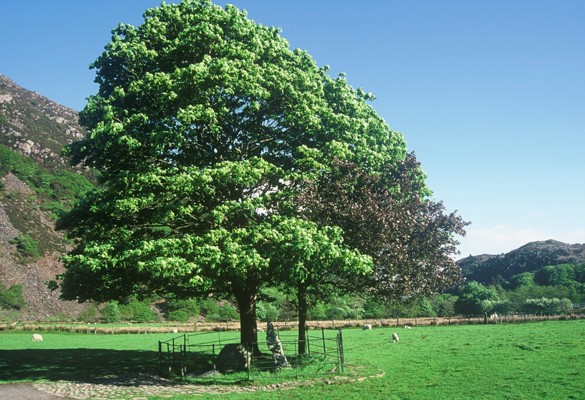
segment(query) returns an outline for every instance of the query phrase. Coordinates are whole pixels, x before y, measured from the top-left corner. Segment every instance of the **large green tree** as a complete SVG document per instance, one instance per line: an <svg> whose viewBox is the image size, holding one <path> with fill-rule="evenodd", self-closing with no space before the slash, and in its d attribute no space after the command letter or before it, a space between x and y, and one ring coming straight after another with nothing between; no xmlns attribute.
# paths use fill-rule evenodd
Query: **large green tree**
<svg viewBox="0 0 585 400"><path fill-rule="evenodd" d="M133 294L171 293L188 297L210 292L234 294L239 306L242 343L256 342L255 302L261 284L278 284L292 277L295 284L304 280L309 270L327 274L365 274L372 270L372 259L343 242L347 239L339 228L318 223L300 213L295 203L298 192L336 159L350 161L373 173L402 161L408 153L402 136L392 131L367 103L372 96L350 87L344 77L330 78L326 68L319 68L305 51L292 50L276 29L256 24L231 5L223 9L205 0L190 0L146 10L144 23L137 27L122 24L113 30L112 39L101 56L93 63L99 88L81 113L81 123L88 129L86 138L67 147L72 161L99 170L99 185L58 221L75 242L74 249L63 258L66 270L59 280L63 298L82 300L124 299Z"/></svg>

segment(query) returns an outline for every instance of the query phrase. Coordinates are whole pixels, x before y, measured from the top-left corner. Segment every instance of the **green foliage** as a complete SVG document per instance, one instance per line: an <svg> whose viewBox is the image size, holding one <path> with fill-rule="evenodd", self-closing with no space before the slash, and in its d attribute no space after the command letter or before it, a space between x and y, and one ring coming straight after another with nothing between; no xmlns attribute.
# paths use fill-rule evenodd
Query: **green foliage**
<svg viewBox="0 0 585 400"><path fill-rule="evenodd" d="M581 264L574 265L574 267L575 281L582 284L585 284L585 263L581 263Z"/></svg>
<svg viewBox="0 0 585 400"><path fill-rule="evenodd" d="M384 301L382 301L378 298L372 297L368 297L364 305L364 313L363 318L368 319L376 319L385 318L387 315L387 311L385 306Z"/></svg>
<svg viewBox="0 0 585 400"><path fill-rule="evenodd" d="M562 285L566 285L570 283L575 281L574 265L569 264L561 264L563 265L552 266L548 266L541 269L536 272L534 278L536 283L543 286Z"/></svg>
<svg viewBox="0 0 585 400"><path fill-rule="evenodd" d="M37 163L32 159L22 155L5 146L0 144L0 177L5 175L10 172L26 183L35 193L40 199L42 209L52 211L56 214L70 208L75 200L79 198L94 186L85 176L63 169L49 170Z"/></svg>
<svg viewBox="0 0 585 400"><path fill-rule="evenodd" d="M570 314L573 309L573 303L569 299L547 298L543 298L536 299L527 299L522 307L522 311L529 314L551 315Z"/></svg>
<svg viewBox="0 0 585 400"><path fill-rule="evenodd" d="M7 289L1 282L0 284L0 308L9 308L19 310L25 306L26 304L23 293L22 286L20 285L14 285Z"/></svg>
<svg viewBox="0 0 585 400"><path fill-rule="evenodd" d="M70 208L74 201L91 188L92 184L82 175L62 169L49 170L28 157L23 156L4 145L0 145L0 177L10 172L20 179L33 191L34 195L25 197L18 193L0 194L3 202L7 205L5 209L11 224L21 233L11 242L17 245L20 254L26 260L35 260L48 251L65 251L65 246L64 240L57 236L29 210L33 208L51 212L50 216L56 218L58 213Z"/></svg>
<svg viewBox="0 0 585 400"><path fill-rule="evenodd" d="M544 298L571 298L574 293L569 287L563 286L545 286L533 285L531 286L522 286L512 291L508 292L508 301L512 303L515 310L520 310L527 299Z"/></svg>
<svg viewBox="0 0 585 400"><path fill-rule="evenodd" d="M8 124L8 120L6 116L2 114L0 114L0 126L4 126Z"/></svg>
<svg viewBox="0 0 585 400"><path fill-rule="evenodd" d="M119 264L128 267L117 280L123 287L63 285L65 295L78 286L80 298L105 296L108 288L110 298L144 288L161 292L174 291L185 297L208 291L215 282L215 291L232 292L227 282L246 291L256 291L267 279L305 272L305 267L320 261L322 269L329 263L343 264L344 257L340 234L330 235L331 229L315 241L309 234L321 235L321 229L291 217L291 183L312 172L314 166L335 154L368 162L372 167L405 154L403 137L393 132L366 102L369 97L351 88L343 78L333 80L304 51L292 51L276 29L255 24L232 5L223 10L204 1L193 0L149 10L142 26L119 25L104 53L94 63L100 88L81 113L81 122L91 131L85 140L68 147L72 160L97 168L106 187L90 194L74 211L61 220L60 227L69 229L72 237L83 239L78 251L64 259L65 265L78 270L63 275L73 281L90 276L101 278ZM368 259L350 256L346 267L367 264ZM295 253L294 263L278 264L273 259L286 259L288 252ZM337 246L327 246L327 235ZM284 241L293 235L293 242Z"/></svg>
<svg viewBox="0 0 585 400"><path fill-rule="evenodd" d="M336 320L340 320L348 318L351 314L351 309L344 298L339 297L333 299L329 302L325 312L328 319Z"/></svg>
<svg viewBox="0 0 585 400"><path fill-rule="evenodd" d="M180 323L185 323L189 321L190 317L189 313L184 310L181 309L177 310L169 311L167 315L167 320L171 321L182 322Z"/></svg>
<svg viewBox="0 0 585 400"><path fill-rule="evenodd" d="M521 286L526 286L533 285L535 282L534 278L535 274L530 272L526 272L514 276L510 279L509 286L510 289L515 289Z"/></svg>
<svg viewBox="0 0 585 400"><path fill-rule="evenodd" d="M317 302L314 306L309 309L308 314L308 319L311 320L326 320L328 312L327 307L328 309L327 305L322 302Z"/></svg>
<svg viewBox="0 0 585 400"><path fill-rule="evenodd" d="M457 301L458 297L454 295L446 293L441 295L433 296L430 300L432 304L433 311L440 317L450 317L455 315L455 302Z"/></svg>
<svg viewBox="0 0 585 400"><path fill-rule="evenodd" d="M179 299L171 297L166 301L164 306L164 310L166 314L166 318L173 321L186 322L193 318L197 320L199 318L200 310L200 305L197 299L192 298L190 299Z"/></svg>
<svg viewBox="0 0 585 400"><path fill-rule="evenodd" d="M258 301L256 310L257 314L257 318L261 321L266 322L275 322L280 320L280 312L276 305L272 303L268 303L263 301Z"/></svg>
<svg viewBox="0 0 585 400"><path fill-rule="evenodd" d="M115 323L120 322L120 312L118 302L114 301L107 303L101 311L100 316L100 320L105 323Z"/></svg>
<svg viewBox="0 0 585 400"><path fill-rule="evenodd" d="M226 301L223 305L218 305L214 313L208 313L206 316L206 321L213 322L227 322L237 320L239 316L239 314L235 307L231 304Z"/></svg>
<svg viewBox="0 0 585 400"><path fill-rule="evenodd" d="M41 254L40 253L38 244L35 239L24 233L20 233L10 241L11 244L15 244L21 256L25 258L34 260L39 258Z"/></svg>
<svg viewBox="0 0 585 400"><path fill-rule="evenodd" d="M91 323L95 323L99 321L100 320L99 315L99 311L97 305L98 304L92 303L82 311L81 311L77 317L77 321L82 322Z"/></svg>
<svg viewBox="0 0 585 400"><path fill-rule="evenodd" d="M199 304L201 313L206 319L208 317L206 316L216 315L218 314L219 306L217 300L211 298L208 298L201 300Z"/></svg>
<svg viewBox="0 0 585 400"><path fill-rule="evenodd" d="M0 144L0 176L3 176L10 172L13 167L14 163L18 160L20 161L21 157L19 157L17 153L6 146ZM21 158L24 160L24 157Z"/></svg>
<svg viewBox="0 0 585 400"><path fill-rule="evenodd" d="M343 75L333 78L304 51L291 49L278 30L257 24L233 6L219 7L206 0L188 0L148 10L140 27L122 24L112 31L112 40L93 64L99 88L79 116L87 131L87 138L66 147L72 162L98 169L101 186L87 193L70 212L62 214L56 226L66 230L77 246L63 258L66 272L59 278L64 299L107 301L129 296L173 293L178 298L202 297L210 293L234 300L241 315L242 341L254 341L254 300L265 285L286 286L295 291L299 318L306 316L307 303L324 300L332 288L358 289L374 274L385 295L397 298L424 288L430 293L459 279L458 269L449 255L455 250L454 234L463 233L464 222L454 214L445 215L443 204L429 200L424 174L413 154L409 155L402 135L393 131L368 103L374 96L351 87ZM350 240L359 236L342 226L343 217L332 222L306 212L299 202L300 195L336 172L339 165L351 165L366 179L374 179L382 198L392 198L392 206L375 214L385 224L375 232L382 234L393 227L381 245L367 251ZM350 299L333 299L324 313L331 318L359 317L365 314L364 305ZM235 317L233 305L225 304L215 310L203 310L207 319L227 320ZM360 185L352 181L343 188L349 196L348 211L361 202ZM373 257L383 255L383 269L374 271ZM382 219L391 210L391 219ZM263 305L266 319L270 311Z"/></svg>
<svg viewBox="0 0 585 400"><path fill-rule="evenodd" d="M531 274L522 274L512 277L511 283L508 287L512 289L509 296L516 306L521 306L527 299L548 298L567 298L576 303L580 303L585 301L585 263L579 264L562 264L554 266L547 266L540 269ZM532 275L533 281L518 283L518 281Z"/></svg>
<svg viewBox="0 0 585 400"><path fill-rule="evenodd" d="M160 319L158 315L152 308L151 305L151 300L147 299L147 300L140 301L135 298L131 298L127 304L120 304L119 309L120 319L122 320L135 322L140 323L154 322Z"/></svg>
<svg viewBox="0 0 585 400"><path fill-rule="evenodd" d="M585 301L585 286L580 281L584 264L562 264L555 266L547 266L532 272L526 272L513 276L508 284L503 287L498 285L488 287L472 282L462 288L455 312L467 315L481 315L493 312L503 315L516 313L553 314L567 314L572 312L573 304Z"/></svg>
<svg viewBox="0 0 585 400"><path fill-rule="evenodd" d="M477 282L472 281L462 287L459 291L457 300L454 305L456 313L468 316L482 316L491 312L495 303L499 301L499 298L495 289L483 285Z"/></svg>
<svg viewBox="0 0 585 400"><path fill-rule="evenodd" d="M430 300L431 299L424 298L420 300L419 307L419 312L417 316L433 317L437 317L437 313L434 311L433 306Z"/></svg>

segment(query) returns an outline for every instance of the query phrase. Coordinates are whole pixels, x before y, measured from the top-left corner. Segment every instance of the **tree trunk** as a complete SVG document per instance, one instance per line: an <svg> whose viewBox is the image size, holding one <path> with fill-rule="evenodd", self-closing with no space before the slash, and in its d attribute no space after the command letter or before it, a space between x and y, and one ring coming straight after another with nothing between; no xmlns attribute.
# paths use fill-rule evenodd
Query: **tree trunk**
<svg viewBox="0 0 585 400"><path fill-rule="evenodd" d="M298 303L298 316L299 320L298 325L298 354L300 355L306 353L306 324L308 311L307 300L307 295L306 288L303 284L299 284L297 293Z"/></svg>
<svg viewBox="0 0 585 400"><path fill-rule="evenodd" d="M256 312L256 307L257 289L243 287L237 284L231 285L238 304L240 320L240 340L242 345L252 349L254 355L260 355L261 353L258 346Z"/></svg>

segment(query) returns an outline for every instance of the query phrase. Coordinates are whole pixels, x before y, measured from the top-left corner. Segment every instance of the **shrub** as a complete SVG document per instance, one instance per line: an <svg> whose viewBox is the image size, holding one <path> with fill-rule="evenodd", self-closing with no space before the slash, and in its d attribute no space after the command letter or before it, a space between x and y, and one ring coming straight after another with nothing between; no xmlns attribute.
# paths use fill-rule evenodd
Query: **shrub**
<svg viewBox="0 0 585 400"><path fill-rule="evenodd" d="M188 322L189 320L189 313L184 310L177 310L173 311L170 311L167 316L167 319L171 321L182 322Z"/></svg>
<svg viewBox="0 0 585 400"><path fill-rule="evenodd" d="M216 313L208 314L205 319L210 322L225 322L237 319L240 317L235 307L228 303L226 303L221 306L219 306Z"/></svg>
<svg viewBox="0 0 585 400"><path fill-rule="evenodd" d="M430 299L424 298L420 300L417 316L422 317L437 317L437 313L434 310L431 302Z"/></svg>
<svg viewBox="0 0 585 400"><path fill-rule="evenodd" d="M93 184L85 176L64 169L50 170L38 164L33 160L25 156L21 155L4 145L0 144L0 176L3 176L9 172L11 172L26 183L39 197L42 209L46 209L54 210L56 213L64 209L69 209L73 202L85 193L93 188Z"/></svg>
<svg viewBox="0 0 585 400"><path fill-rule="evenodd" d="M344 319L351 315L351 311L344 298L332 298L326 307L326 317L329 319L339 320Z"/></svg>
<svg viewBox="0 0 585 400"><path fill-rule="evenodd" d="M120 312L119 307L117 302L110 302L105 305L106 306L102 309L100 318L102 322L107 323L115 323L120 322Z"/></svg>
<svg viewBox="0 0 585 400"><path fill-rule="evenodd" d="M217 302L215 299L210 298L206 299L205 299L200 302L200 312L208 319L209 316L213 315L217 315L219 307Z"/></svg>
<svg viewBox="0 0 585 400"><path fill-rule="evenodd" d="M27 258L36 259L40 257L40 251L37 242L32 237L28 235L20 232L17 236L10 241L11 244L15 244L21 256Z"/></svg>
<svg viewBox="0 0 585 400"><path fill-rule="evenodd" d="M257 315L258 319L264 322L270 321L274 322L279 320L279 315L280 313L276 306L270 303L261 301L257 303L257 309L256 307Z"/></svg>
<svg viewBox="0 0 585 400"><path fill-rule="evenodd" d="M140 323L153 322L158 320L158 315L151 309L150 305L150 301L140 301L133 299L127 304L120 305L120 318L124 320L134 321Z"/></svg>
<svg viewBox="0 0 585 400"><path fill-rule="evenodd" d="M7 289L0 282L0 307L5 308L10 308L19 310L26 305L21 285L14 285Z"/></svg>
<svg viewBox="0 0 585 400"><path fill-rule="evenodd" d="M322 302L318 302L315 306L311 307L308 312L308 318L311 320L323 320L327 319L326 312L326 306Z"/></svg>
<svg viewBox="0 0 585 400"><path fill-rule="evenodd" d="M562 314L570 314L573 309L573 305L570 300L565 298L561 299L555 298L543 298L536 299L527 299L523 306L523 311L530 314L543 314L547 315Z"/></svg>
<svg viewBox="0 0 585 400"><path fill-rule="evenodd" d="M188 321L190 317L198 318L200 313L200 306L198 303L197 299L179 299L169 298L162 307L167 319L180 322L184 322Z"/></svg>
<svg viewBox="0 0 585 400"><path fill-rule="evenodd" d="M93 304L90 305L90 306L81 311L77 317L77 320L80 322L94 323L98 321L98 312L97 305Z"/></svg>

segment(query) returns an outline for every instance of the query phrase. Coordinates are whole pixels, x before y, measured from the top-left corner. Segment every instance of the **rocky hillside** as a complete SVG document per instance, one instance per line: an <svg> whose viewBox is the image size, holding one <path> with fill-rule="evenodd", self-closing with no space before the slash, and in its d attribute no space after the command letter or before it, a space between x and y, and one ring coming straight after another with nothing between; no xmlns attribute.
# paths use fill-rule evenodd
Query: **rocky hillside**
<svg viewBox="0 0 585 400"><path fill-rule="evenodd" d="M83 129L79 126L77 112L54 102L34 92L24 89L5 76L0 75L0 143L50 168L66 165L66 161L60 155L61 148L66 144L83 137Z"/></svg>
<svg viewBox="0 0 585 400"><path fill-rule="evenodd" d="M4 289L21 284L26 306L19 311L5 307L0 312L0 318L9 319L13 318L38 319L61 315L75 315L80 309L79 305L60 301L57 293L50 292L44 283L63 270L58 258L66 250L67 244L61 232L55 232L54 225L57 212L68 207L77 195L91 187L86 177L71 169L60 153L63 146L83 136L83 129L78 125L77 112L60 105L38 94L25 89L0 74L0 283Z"/></svg>
<svg viewBox="0 0 585 400"><path fill-rule="evenodd" d="M568 263L585 263L585 244L569 244L553 240L548 240L529 243L506 254L496 255L487 255L471 256L457 261L468 281L473 280L486 284L498 281L502 279L508 280L513 276L525 272L532 272L546 266Z"/></svg>

